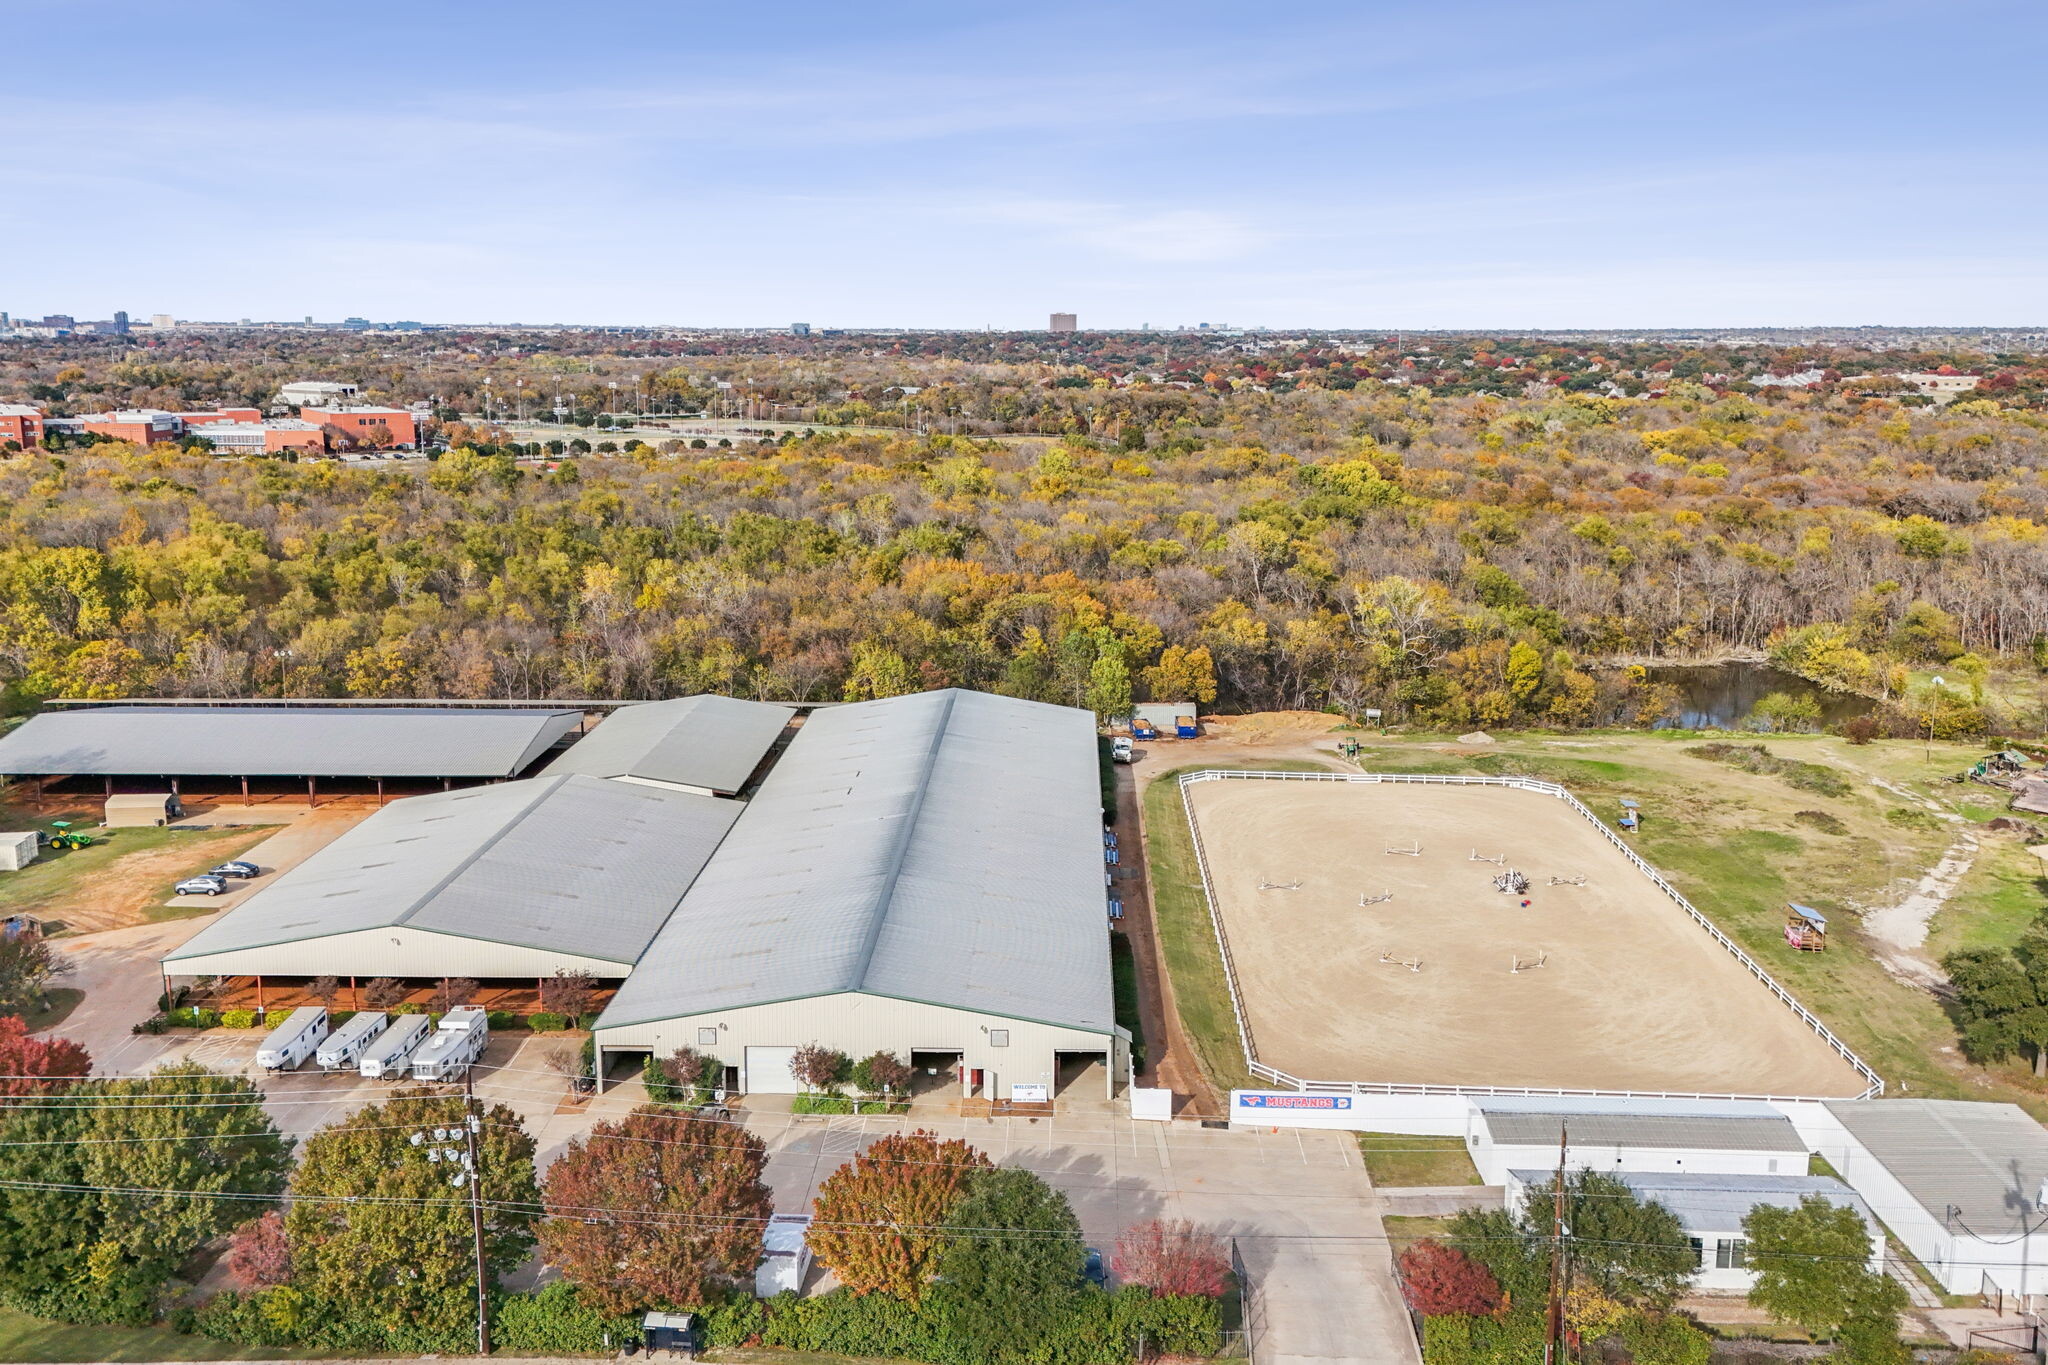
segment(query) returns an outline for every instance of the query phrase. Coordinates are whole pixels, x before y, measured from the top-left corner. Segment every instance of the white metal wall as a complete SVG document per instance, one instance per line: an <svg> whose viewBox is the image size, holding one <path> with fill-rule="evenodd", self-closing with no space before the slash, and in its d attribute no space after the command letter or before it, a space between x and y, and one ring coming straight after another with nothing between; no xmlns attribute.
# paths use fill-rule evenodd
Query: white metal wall
<svg viewBox="0 0 2048 1365"><path fill-rule="evenodd" d="M994 1097L1008 1098L1013 1083L1054 1085L1056 1052L1110 1052L1110 1075L1120 1075L1129 1049L1122 1037L853 992L739 1008L634 1025L600 1028L596 1034L599 1052L648 1051L662 1057L686 1046L716 1057L728 1066L744 1068L746 1047L798 1046L816 1041L857 1059L885 1049L907 1060L913 1051L960 1052L963 1066L981 1069ZM1008 1030L1008 1045L991 1045L990 1030ZM699 1029L716 1031L716 1044L700 1040Z"/></svg>
<svg viewBox="0 0 2048 1365"><path fill-rule="evenodd" d="M398 977L543 978L558 970L587 972L602 979L624 978L632 967L628 964L398 926L352 932L256 948L224 951L186 959L166 960L162 967L170 976L233 975Z"/></svg>

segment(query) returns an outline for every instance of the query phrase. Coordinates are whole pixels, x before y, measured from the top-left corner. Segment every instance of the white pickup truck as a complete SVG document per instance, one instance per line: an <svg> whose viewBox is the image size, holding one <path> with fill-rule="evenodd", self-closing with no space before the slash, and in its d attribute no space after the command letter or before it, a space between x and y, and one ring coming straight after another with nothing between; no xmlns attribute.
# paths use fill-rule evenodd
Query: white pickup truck
<svg viewBox="0 0 2048 1365"><path fill-rule="evenodd" d="M1135 757L1133 740L1130 736L1121 735L1112 737L1111 757L1114 762L1124 764L1133 763Z"/></svg>

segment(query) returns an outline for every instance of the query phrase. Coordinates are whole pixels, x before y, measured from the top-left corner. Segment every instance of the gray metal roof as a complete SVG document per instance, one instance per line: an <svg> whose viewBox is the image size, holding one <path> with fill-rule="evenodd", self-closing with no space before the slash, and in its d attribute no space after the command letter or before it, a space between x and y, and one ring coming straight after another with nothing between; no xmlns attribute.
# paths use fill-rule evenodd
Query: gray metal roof
<svg viewBox="0 0 2048 1365"><path fill-rule="evenodd" d="M717 798L565 774L411 798L389 804L200 932L164 959L168 962L394 926L574 954L628 965L637 960L744 808Z"/></svg>
<svg viewBox="0 0 2048 1365"><path fill-rule="evenodd" d="M2017 1106L2009 1103L1906 1099L1828 1102L1826 1108L1936 1220L1952 1205L1957 1211L1954 1231L1994 1237L2018 1234L2025 1219L2029 1227L2039 1219L2033 1203L2048 1172L2048 1132Z"/></svg>
<svg viewBox="0 0 2048 1365"><path fill-rule="evenodd" d="M1759 1204L1791 1209L1815 1194L1835 1206L1853 1208L1874 1233L1879 1225L1865 1201L1841 1181L1825 1176L1789 1175L1738 1175L1694 1172L1658 1173L1613 1171L1602 1173L1625 1184L1645 1202L1655 1202L1671 1210L1687 1233L1739 1233L1745 1216ZM1547 1186L1555 1171L1540 1169L1514 1169L1509 1174L1525 1186Z"/></svg>
<svg viewBox="0 0 2048 1365"><path fill-rule="evenodd" d="M796 712L794 708L707 694L621 707L547 766L544 774L573 773L612 778L628 777L733 793L741 789Z"/></svg>
<svg viewBox="0 0 2048 1365"><path fill-rule="evenodd" d="M572 710L322 709L135 705L49 712L37 715L0 740L0 773L13 774L484 778L511 776L523 771L580 722L582 713Z"/></svg>
<svg viewBox="0 0 2048 1365"><path fill-rule="evenodd" d="M1572 1147L1605 1146L1803 1153L1808 1149L1790 1121L1766 1104L1744 1102L1689 1103L1681 1101L1635 1105L1555 1098L1551 1099L1501 1097L1480 1102L1475 1107L1496 1144L1556 1146L1562 1129Z"/></svg>
<svg viewBox="0 0 2048 1365"><path fill-rule="evenodd" d="M1114 1030L1102 865L1101 807L1094 717L1086 711L954 689L831 708L811 715L746 806L746 811L606 1011L600 1026L614 1027L781 1000L859 991L1105 1033Z"/></svg>

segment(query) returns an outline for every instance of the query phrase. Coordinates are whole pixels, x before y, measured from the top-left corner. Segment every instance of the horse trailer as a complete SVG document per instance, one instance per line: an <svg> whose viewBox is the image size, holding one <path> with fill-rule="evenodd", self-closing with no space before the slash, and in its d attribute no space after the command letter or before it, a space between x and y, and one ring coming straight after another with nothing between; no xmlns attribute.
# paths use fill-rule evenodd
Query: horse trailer
<svg viewBox="0 0 2048 1365"><path fill-rule="evenodd" d="M356 1014L332 1032L316 1051L316 1063L326 1071L346 1069L354 1070L375 1039L387 1027L388 1017L383 1011L364 1011Z"/></svg>
<svg viewBox="0 0 2048 1365"><path fill-rule="evenodd" d="M395 1016L390 1024L365 1051L358 1068L359 1074L365 1078L376 1080L402 1079L409 1074L411 1059L431 1031L431 1023L424 1014L403 1014Z"/></svg>
<svg viewBox="0 0 2048 1365"><path fill-rule="evenodd" d="M315 1051L328 1035L328 1017L326 1008L316 1005L298 1007L265 1039L257 1054L257 1064L263 1069L275 1071L295 1069Z"/></svg>
<svg viewBox="0 0 2048 1365"><path fill-rule="evenodd" d="M412 1079L420 1081L441 1081L458 1079L482 1056L488 1037L488 1023L485 1011L475 1006L461 1006L449 1010L442 1018L438 1028L412 1060Z"/></svg>

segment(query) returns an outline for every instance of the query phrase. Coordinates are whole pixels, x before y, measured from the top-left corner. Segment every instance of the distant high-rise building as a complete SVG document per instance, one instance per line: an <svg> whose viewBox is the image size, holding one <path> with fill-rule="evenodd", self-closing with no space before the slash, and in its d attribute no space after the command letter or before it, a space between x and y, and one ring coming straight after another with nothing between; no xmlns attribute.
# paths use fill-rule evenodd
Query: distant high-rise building
<svg viewBox="0 0 2048 1365"><path fill-rule="evenodd" d="M151 314L150 325L153 329L170 329L175 327L175 317L171 314L165 313Z"/></svg>
<svg viewBox="0 0 2048 1365"><path fill-rule="evenodd" d="M789 329L791 335L797 337L808 337L812 330L810 323L792 323Z"/></svg>
<svg viewBox="0 0 2048 1365"><path fill-rule="evenodd" d="M1055 312L1050 315L1050 330L1055 333L1071 333L1077 331L1077 319L1076 314Z"/></svg>
<svg viewBox="0 0 2048 1365"><path fill-rule="evenodd" d="M312 325L314 320L313 315L304 315L303 320L303 324L308 326Z"/></svg>
<svg viewBox="0 0 2048 1365"><path fill-rule="evenodd" d="M129 315L124 311L115 311L112 318L113 328L116 335L130 335L130 322Z"/></svg>

